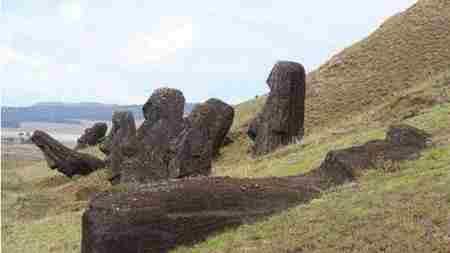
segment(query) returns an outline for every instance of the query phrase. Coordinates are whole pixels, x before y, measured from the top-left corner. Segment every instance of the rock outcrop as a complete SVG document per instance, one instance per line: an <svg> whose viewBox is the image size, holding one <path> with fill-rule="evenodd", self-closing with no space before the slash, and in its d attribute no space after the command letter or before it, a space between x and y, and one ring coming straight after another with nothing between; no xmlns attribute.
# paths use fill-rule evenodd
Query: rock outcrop
<svg viewBox="0 0 450 253"><path fill-rule="evenodd" d="M93 156L86 154L77 152L63 145L46 133L42 131L36 130L31 137L31 141L40 148L43 153L48 165L51 169L55 169L69 177L76 175L86 175L100 168L105 167L105 162Z"/></svg>
<svg viewBox="0 0 450 253"><path fill-rule="evenodd" d="M103 138L104 138L108 128L106 123L99 122L101 123L95 123L92 127L88 128L85 129L84 133L77 141L77 145L74 150L85 148L88 146L93 146L99 144Z"/></svg>
<svg viewBox="0 0 450 253"><path fill-rule="evenodd" d="M113 183L118 183L120 176L120 167L122 162L127 158L131 156L136 153L136 129L134 117L131 111L117 111L113 113L112 120L112 128L109 134L100 146L101 151L107 155L106 161L111 171L111 175L110 180Z"/></svg>
<svg viewBox="0 0 450 253"><path fill-rule="evenodd" d="M250 124L248 135L255 142L252 151L253 155L263 155L271 152L280 146L287 145L302 138L304 133L305 84L305 69L300 63L281 61L274 66L267 80L270 92L261 113Z"/></svg>
<svg viewBox="0 0 450 253"><path fill-rule="evenodd" d="M244 223L248 223L290 207L307 202L319 196L323 190L354 180L362 170L377 168L380 162L393 161L415 158L423 148L427 146L429 135L422 131L408 126L394 126L389 129L385 140L375 140L361 146L329 152L320 167L304 175L280 178L241 179L204 177L177 179L152 184L138 185L129 185L120 191L110 191L99 194L91 202L82 219L82 253L109 253L166 252L177 245L194 243L204 239L212 233Z"/></svg>

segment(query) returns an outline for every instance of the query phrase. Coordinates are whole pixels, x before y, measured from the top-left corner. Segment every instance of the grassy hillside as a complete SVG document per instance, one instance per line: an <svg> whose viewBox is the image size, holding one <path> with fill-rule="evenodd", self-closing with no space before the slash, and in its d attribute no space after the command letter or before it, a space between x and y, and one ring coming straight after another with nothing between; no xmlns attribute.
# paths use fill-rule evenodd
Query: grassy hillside
<svg viewBox="0 0 450 253"><path fill-rule="evenodd" d="M306 133L313 133L329 126L347 122L359 114L363 114L384 103L395 101L406 90L413 88L450 67L450 0L419 0L417 4L407 10L392 17L383 24L372 34L365 39L344 50L333 57L318 69L310 73L307 78L306 115ZM259 110L262 103L261 98L244 103L242 111L238 112L239 118L247 120L250 118L248 112L254 113ZM425 103L429 101L419 101Z"/></svg>
<svg viewBox="0 0 450 253"><path fill-rule="evenodd" d="M306 172L318 166L328 151L347 147L382 137L388 124L404 122L432 133L434 146L425 151L420 160L386 165L381 169L361 175L357 182L331 190L309 204L296 207L255 224L249 224L215 236L193 247L181 247L173 252L450 252L450 7L450 0L421 0L414 7L392 18L368 38L345 50L308 76L307 101L307 133L303 141L283 148L273 153L253 160L247 153L250 144L244 133L247 122L259 111L264 101L264 97L238 105L232 135L233 143L222 149L220 158L213 164L213 174L243 177L284 176ZM48 169L44 161L2 160L2 251L7 252L80 252L81 215L91 195L109 187L104 169L88 176L69 179ZM97 147L84 151L102 157Z"/></svg>
<svg viewBox="0 0 450 253"><path fill-rule="evenodd" d="M415 116L403 121L433 133L434 147L426 151L420 160L394 165L387 164L384 169L363 175L356 183L335 189L309 204L289 210L260 223L245 226L216 236L192 248L180 248L174 252L303 252L335 252L374 252L385 247L386 252L434 252L447 252L450 215L450 192L448 187L450 180L450 103L446 102L424 109ZM108 187L105 171L99 171L87 177L80 177L70 180L49 170L43 162L2 161L2 228L3 232L2 249L6 252L25 252L31 248L36 252L79 252L82 212L90 195ZM289 146L263 158L251 159L234 147L238 142L226 148L222 158L215 163L215 175L223 175L257 177L271 175L281 176L305 172L319 164L328 150L359 144L371 139L382 138L385 128L381 126L362 126L339 133L331 129L318 135L307 137L304 143ZM85 151L101 156L96 148ZM443 82L438 87L448 89Z"/></svg>
<svg viewBox="0 0 450 253"><path fill-rule="evenodd" d="M419 160L403 162L396 164L386 163L384 167L368 172L360 177L356 183L349 184L327 192L320 198L309 204L293 208L259 223L246 225L212 237L206 241L191 248L181 247L173 252L335 252L440 252L445 253L450 251L450 167L450 103L446 102L423 110L413 117L402 121L430 132L433 136L434 147L424 152ZM360 144L372 139L384 137L384 127L360 127L335 136L332 131L324 134L316 139L308 137L304 144L292 145L260 159L244 161L234 168L224 168L216 173L235 176L247 176L290 175L305 172L318 165L328 150Z"/></svg>

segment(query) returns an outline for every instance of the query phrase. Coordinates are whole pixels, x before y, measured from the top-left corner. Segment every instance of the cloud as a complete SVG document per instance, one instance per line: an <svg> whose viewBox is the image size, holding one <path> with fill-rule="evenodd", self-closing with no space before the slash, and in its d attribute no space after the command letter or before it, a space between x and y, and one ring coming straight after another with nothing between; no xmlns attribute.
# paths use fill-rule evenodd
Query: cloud
<svg viewBox="0 0 450 253"><path fill-rule="evenodd" d="M83 15L83 10L81 4L78 0L67 0L69 1L64 1L60 3L59 8L59 12L60 14L66 22L72 23L80 21Z"/></svg>
<svg viewBox="0 0 450 253"><path fill-rule="evenodd" d="M193 24L191 18L185 17L171 16L173 17L161 17L159 25L155 31L149 33L141 32L132 34L126 47L120 51L121 57L129 64L152 64L161 63L176 55L177 52L182 49L191 48L193 43Z"/></svg>
<svg viewBox="0 0 450 253"><path fill-rule="evenodd" d="M13 48L4 46L0 46L0 66L2 67L6 65L10 64L16 61L19 57L18 53Z"/></svg>

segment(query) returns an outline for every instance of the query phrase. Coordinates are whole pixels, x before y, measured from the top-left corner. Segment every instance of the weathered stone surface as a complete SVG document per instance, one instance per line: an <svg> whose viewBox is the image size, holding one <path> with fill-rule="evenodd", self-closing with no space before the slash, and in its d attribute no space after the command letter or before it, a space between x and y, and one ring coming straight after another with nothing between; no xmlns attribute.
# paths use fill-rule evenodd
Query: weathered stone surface
<svg viewBox="0 0 450 253"><path fill-rule="evenodd" d="M212 118L207 127L209 137L212 142L212 153L213 157L219 156L219 151L232 125L234 117L234 109L233 107L218 99L208 99L204 104L210 108L211 118Z"/></svg>
<svg viewBox="0 0 450 253"><path fill-rule="evenodd" d="M108 135L100 145L100 149L105 155L110 155L112 150L116 145L121 143L124 144L131 143L136 136L136 129L135 120L132 111L114 111L112 118L112 127Z"/></svg>
<svg viewBox="0 0 450 253"><path fill-rule="evenodd" d="M106 161L111 172L110 181L114 184L119 182L121 167L121 163L127 158L132 156L137 152L136 141L136 131L135 120L132 112L128 111L117 111L113 113L112 120L112 128L109 134L100 146L101 151L107 155Z"/></svg>
<svg viewBox="0 0 450 253"><path fill-rule="evenodd" d="M270 92L262 111L254 121L250 123L250 127L248 131L249 137L255 142L252 151L254 155L261 155L269 153L281 146L289 144L303 137L304 129L305 84L305 69L300 63L281 61L274 66L267 80Z"/></svg>
<svg viewBox="0 0 450 253"><path fill-rule="evenodd" d="M131 185L121 191L104 192L92 200L82 219L82 253L108 253L166 252L170 249L182 244L190 244L204 239L212 233L266 216L298 204L305 203L318 196L325 189L351 181L363 170L376 168L379 161L398 161L417 157L428 141L428 135L422 131L411 127L395 126L389 129L386 140L375 140L360 146L329 152L320 167L304 175L280 178L243 179L202 177L171 180L155 184ZM403 136L412 136L415 141L401 138L398 142L398 132Z"/></svg>
<svg viewBox="0 0 450 253"><path fill-rule="evenodd" d="M168 166L170 159L170 143L169 132L171 127L168 120L160 120L147 130L147 135L138 141L139 146L137 153L128 159L123 161L120 166L120 182L125 183L133 182L142 183L177 177L169 172Z"/></svg>
<svg viewBox="0 0 450 253"><path fill-rule="evenodd" d="M168 169L172 178L179 178L191 176L208 175L211 173L212 154L212 148L210 140L208 138L208 134L206 128L185 128L178 138L173 141L171 148L172 157L170 161Z"/></svg>
<svg viewBox="0 0 450 253"><path fill-rule="evenodd" d="M51 169L55 169L69 177L76 175L86 175L100 168L105 167L105 162L93 156L86 154L77 152L67 147L66 147L46 133L42 131L36 130L31 137L31 141L40 148L44 155L48 165Z"/></svg>
<svg viewBox="0 0 450 253"><path fill-rule="evenodd" d="M256 218L265 216L299 203L306 202L319 194L319 190L313 187L313 183L301 177L256 179L244 179L200 177L196 178L172 180L157 184L135 186L119 192L100 194L91 202L82 219L82 253L107 253L166 252L175 245L192 243L205 238L213 232L219 231L225 228L252 221Z"/></svg>
<svg viewBox="0 0 450 253"><path fill-rule="evenodd" d="M392 126L388 129L385 140L376 140L368 142L363 145L335 151L330 151L326 156L325 160L318 169L312 172L318 174L321 179L334 185L338 185L348 181L352 181L360 174L362 170L373 168L383 167L386 161L395 162L410 159L417 158L420 151L424 149L429 141L430 135L419 129L405 125Z"/></svg>
<svg viewBox="0 0 450 253"><path fill-rule="evenodd" d="M135 146L137 150L136 154L122 162L120 166L120 182L145 182L169 178L173 176L168 169L168 165L170 160L170 142L179 135L182 130L184 125L183 116L184 104L185 100L181 91L169 88L162 88L155 91L144 106L143 109L145 120L141 126L137 131L137 140Z"/></svg>
<svg viewBox="0 0 450 253"><path fill-rule="evenodd" d="M183 177L199 175L209 175L211 171L211 164L213 157L217 156L227 134L232 124L234 116L234 109L229 105L217 99L209 99L204 103L197 105L185 120L183 132L179 135L177 139L172 142L171 151L174 155L169 164L169 169L172 175L176 175L176 177Z"/></svg>
<svg viewBox="0 0 450 253"><path fill-rule="evenodd" d="M422 148L426 147L430 139L430 135L424 131L413 127L408 125L403 124L401 125L397 125L391 126L387 132L386 137L386 141L390 142L390 143L398 145L411 146L418 148Z"/></svg>
<svg viewBox="0 0 450 253"><path fill-rule="evenodd" d="M77 141L77 145L75 149L76 150L84 148L88 146L93 146L99 144L102 139L104 138L108 128L106 123L99 122L101 123L95 123L92 127L88 128L85 129L84 133Z"/></svg>
<svg viewBox="0 0 450 253"><path fill-rule="evenodd" d="M168 130L169 135L169 139L176 137L182 129L183 116L184 112L185 99L182 92L176 89L168 88L161 88L155 90L143 107L143 112L145 119L145 123L138 132L138 135L145 136L148 130L151 130L152 126L161 120L168 121L168 125L171 127Z"/></svg>

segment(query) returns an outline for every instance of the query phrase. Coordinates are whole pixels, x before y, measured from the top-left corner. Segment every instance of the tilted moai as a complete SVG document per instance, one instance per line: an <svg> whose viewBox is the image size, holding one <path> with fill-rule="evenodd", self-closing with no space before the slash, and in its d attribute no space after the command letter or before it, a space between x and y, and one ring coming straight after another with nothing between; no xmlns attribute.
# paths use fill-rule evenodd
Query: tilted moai
<svg viewBox="0 0 450 253"><path fill-rule="evenodd" d="M252 154L257 156L269 153L281 146L290 144L301 139L304 134L305 91L305 69L301 64L293 62L283 61L279 61L273 68L267 80L270 91L266 103L261 111L255 119L250 123L247 134L254 142L252 149Z"/></svg>

